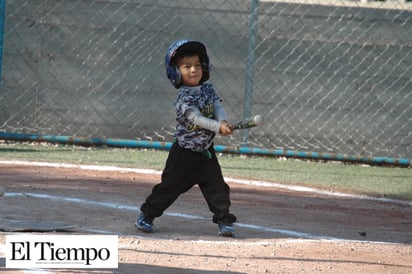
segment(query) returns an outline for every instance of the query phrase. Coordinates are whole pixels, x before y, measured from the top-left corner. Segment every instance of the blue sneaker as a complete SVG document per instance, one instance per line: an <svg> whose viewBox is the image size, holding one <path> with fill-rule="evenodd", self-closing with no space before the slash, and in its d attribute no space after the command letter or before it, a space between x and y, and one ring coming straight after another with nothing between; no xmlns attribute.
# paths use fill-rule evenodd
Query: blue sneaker
<svg viewBox="0 0 412 274"><path fill-rule="evenodd" d="M144 213L141 213L138 218L135 224L136 228L148 233L152 233L154 232L154 228L153 221L154 219L155 218L146 216Z"/></svg>
<svg viewBox="0 0 412 274"><path fill-rule="evenodd" d="M229 237L234 237L235 235L235 230L232 223L220 223L218 224L219 230L219 234L220 236Z"/></svg>

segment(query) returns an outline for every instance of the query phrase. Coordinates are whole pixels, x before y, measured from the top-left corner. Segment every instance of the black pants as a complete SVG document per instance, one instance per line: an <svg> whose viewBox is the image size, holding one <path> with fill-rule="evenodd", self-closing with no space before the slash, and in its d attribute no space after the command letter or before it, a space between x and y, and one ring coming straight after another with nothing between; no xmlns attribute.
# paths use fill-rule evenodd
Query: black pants
<svg viewBox="0 0 412 274"><path fill-rule="evenodd" d="M163 171L160 183L153 187L152 192L147 198L141 207L141 211L146 215L152 217L159 217L179 196L187 191L197 184L199 187L206 201L211 212L214 213L213 222L217 223L222 222L236 222L236 217L229 213L230 201L230 188L225 182L222 175L221 169L215 154L213 146L209 148L212 158L210 159L201 153L182 148L175 142L170 151L167 159L165 168Z"/></svg>

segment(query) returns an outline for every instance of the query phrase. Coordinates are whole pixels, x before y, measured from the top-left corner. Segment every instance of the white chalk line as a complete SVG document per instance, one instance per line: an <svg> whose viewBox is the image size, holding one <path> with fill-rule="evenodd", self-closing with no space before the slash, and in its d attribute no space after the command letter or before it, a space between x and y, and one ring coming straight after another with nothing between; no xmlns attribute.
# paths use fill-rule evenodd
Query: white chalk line
<svg viewBox="0 0 412 274"><path fill-rule="evenodd" d="M196 240L189 241L196 244L243 245L263 245L296 242L300 243L305 242L346 242L361 243L365 242L371 244L398 244L396 243L382 242L368 241L350 240L331 237L311 234L288 230L255 225L250 224L236 223L236 226L258 231L278 233L299 238L300 239L285 239L278 241L277 239L275 242L265 241L246 242L237 240L231 241L218 241ZM135 212L139 212L139 208L137 206L125 205L114 203L94 201L78 198L74 198L51 195L47 194L29 193L24 193L6 192L4 197L28 197L51 200L57 202L64 202L84 204L100 207L104 207L112 209L127 210ZM189 219L198 219L203 220L208 219L203 217L195 215L172 212L165 212L165 215ZM110 234L116 233L102 230L87 229L82 231ZM0 256L5 256L6 251L5 249L5 245L0 245ZM37 273L38 269L21 269L26 273ZM126 237L140 238L144 239L149 238L136 235L122 235ZM129 248L129 246L119 244L119 249L125 248ZM45 274L49 272L43 270Z"/></svg>
<svg viewBox="0 0 412 274"><path fill-rule="evenodd" d="M140 212L140 207L128 205L107 202L93 201L80 198L73 198L62 196L58 196L46 194L32 193L26 193L6 192L4 196L7 197L30 197L40 199L45 199L57 202L65 202L89 205L99 207L103 207L112 209L132 211L137 213ZM376 241L367 241L351 240L340 238L331 237L323 235L318 235L295 231L291 230L281 229L251 224L235 223L235 226L257 231L275 233L308 240L325 240L341 242L360 242L390 244L392 243ZM207 220L208 218L196 215L173 212L169 212L165 211L164 215L181 218L195 220ZM98 230L93 229L81 228L83 232L110 234L117 233L112 231ZM136 237L136 235L128 235L132 237Z"/></svg>
<svg viewBox="0 0 412 274"><path fill-rule="evenodd" d="M321 190L314 188L292 185L287 185L271 182L256 180L248 180L225 177L226 182L230 182L254 186L276 188L299 192L311 193L328 196L347 198L366 200L388 203L394 203L412 206L412 202L400 200L381 197L375 197L364 195L349 194L331 191ZM149 169L128 168L111 166L87 165L76 164L58 163L23 161L16 161L0 160L0 164L31 166L50 167L60 168L79 169L85 170L106 171L128 172L142 174L160 175L162 172L157 170Z"/></svg>
<svg viewBox="0 0 412 274"><path fill-rule="evenodd" d="M354 198L386 202L391 202L412 205L412 203L398 200L371 197L363 195L355 195L319 190L311 188L298 186L288 186L275 183L261 181L234 179L236 178L225 178L226 181L249 185L285 189L302 192L310 192L324 195ZM360 243L365 242L373 244L398 244L396 243L352 240L351 240L311 234L289 230L267 227L250 224L235 223L236 226L264 232L270 232L282 234L299 238L300 239L290 239L280 241L283 242L300 242L315 241L338 242L356 242ZM162 171L147 169L125 168L110 166L84 165L40 162L20 161L6 161L0 160L0 164L10 164L62 168L76 168L86 170L109 171L128 172L146 174L160 175ZM113 203L93 201L79 198L74 198L34 193L21 193L5 192L4 197L19 197L24 196L42 199L47 199L59 202L61 201L66 202L92 205L114 209L134 211L139 212L140 208L136 206L125 205ZM230 244L235 245L239 244L239 241L216 241L194 240L190 242L201 244L222 244L226 245ZM197 219L204 220L204 217L188 214L169 212L165 212L165 215L189 219ZM247 243L241 242L242 245L248 244L252 245L273 244L273 242L264 241L260 242ZM85 230L94 233L102 233L109 234L113 232L103 230L89 229ZM37 273L40 269L24 269L25 273ZM0 255L5 256L5 245L0 245ZM140 236L132 235L128 236L135 238L146 238Z"/></svg>
<svg viewBox="0 0 412 274"><path fill-rule="evenodd" d="M226 181L233 182L241 184L284 189L301 192L307 192L330 196L334 196L369 200L404 204L412 206L412 202L383 198L379 198L362 195L357 195L319 190L312 188L298 186L284 185L276 183L261 181L236 179L234 178L225 178ZM10 164L28 166L35 166L63 168L104 171L108 171L127 172L160 175L162 171L147 169L127 168L111 166L87 165L60 163L37 162L25 161L10 161L0 160L0 164ZM80 203L116 209L139 212L140 208L136 206L124 205L112 203L93 201L77 198L54 196L45 194L25 193L7 193L6 191L5 196L31 196L35 198L39 198L76 203ZM322 235L314 235L296 231L280 229L249 224L236 223L236 226L264 232L268 232L277 233L300 238L309 239L324 239L336 241L348 241L345 239L335 238ZM203 217L180 213L170 212L165 212L165 215L189 219L207 219ZM96 230L90 229L89 232L106 233L111 233L110 231Z"/></svg>
<svg viewBox="0 0 412 274"><path fill-rule="evenodd" d="M80 198L75 198L45 194L33 193L26 193L6 192L4 196L7 197L30 197L40 199L44 199L57 202L67 202L71 203L88 205L113 209L119 210L123 210L132 211L137 213L140 211L140 207L134 206L115 203L107 202L92 201ZM343 240L341 239L335 238L322 235L314 235L291 230L279 229L268 227L255 225L251 224L235 223L236 226L258 231L264 232L268 232L277 233L294 237L309 239L322 239L339 240ZM195 220L207 220L207 218L200 216L194 215L175 212L170 212L166 211L164 215L168 216L181 218Z"/></svg>
<svg viewBox="0 0 412 274"><path fill-rule="evenodd" d="M111 166L89 165L76 164L60 163L45 162L25 161L16 161L0 160L0 164L9 165L18 165L29 166L48 167L60 168L77 169L87 170L104 171L109 171L128 172L146 174L161 174L161 171L154 170L148 169L128 168Z"/></svg>

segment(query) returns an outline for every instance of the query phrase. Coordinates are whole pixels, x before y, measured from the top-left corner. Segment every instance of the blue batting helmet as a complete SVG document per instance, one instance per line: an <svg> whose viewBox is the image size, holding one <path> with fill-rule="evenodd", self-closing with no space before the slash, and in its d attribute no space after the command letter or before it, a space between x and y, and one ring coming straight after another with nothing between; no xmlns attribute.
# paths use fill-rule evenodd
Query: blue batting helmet
<svg viewBox="0 0 412 274"><path fill-rule="evenodd" d="M181 86L181 75L179 70L175 62L174 57L180 52L188 50L195 52L198 54L202 67L203 72L202 77L200 83L206 82L209 78L210 71L210 67L209 58L206 51L206 47L202 43L186 39L174 42L168 49L165 56L166 75L176 89Z"/></svg>

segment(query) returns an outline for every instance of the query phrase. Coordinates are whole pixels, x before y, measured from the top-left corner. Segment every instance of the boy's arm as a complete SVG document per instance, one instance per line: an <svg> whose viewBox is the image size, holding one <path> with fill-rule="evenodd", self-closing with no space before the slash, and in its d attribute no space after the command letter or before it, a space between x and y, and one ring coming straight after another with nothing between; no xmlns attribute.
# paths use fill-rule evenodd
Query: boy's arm
<svg viewBox="0 0 412 274"><path fill-rule="evenodd" d="M190 109L192 110L188 110L185 114L188 120L199 127L213 131L217 134L220 133L225 136L232 134L232 129L230 128L230 124L226 121L225 120L217 121L206 117L202 115L198 109Z"/></svg>
<svg viewBox="0 0 412 274"><path fill-rule="evenodd" d="M217 121L227 121L227 115L223 106L220 101L215 101L214 106L214 114Z"/></svg>
<svg viewBox="0 0 412 274"><path fill-rule="evenodd" d="M231 125L227 120L227 115L223 106L221 103L220 99L219 101L215 101L214 106L214 112L216 120L221 122L219 132L224 136L226 136L232 134L233 132Z"/></svg>

